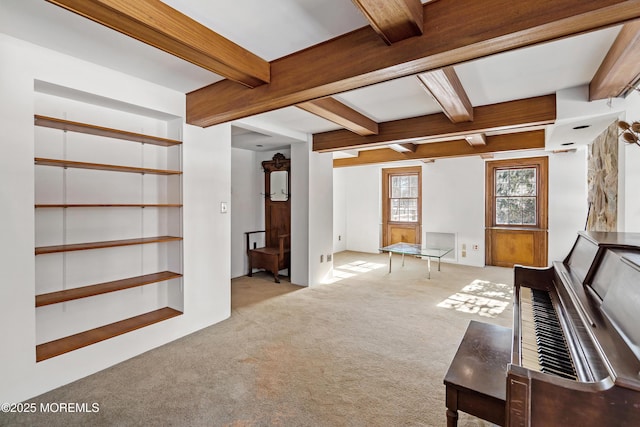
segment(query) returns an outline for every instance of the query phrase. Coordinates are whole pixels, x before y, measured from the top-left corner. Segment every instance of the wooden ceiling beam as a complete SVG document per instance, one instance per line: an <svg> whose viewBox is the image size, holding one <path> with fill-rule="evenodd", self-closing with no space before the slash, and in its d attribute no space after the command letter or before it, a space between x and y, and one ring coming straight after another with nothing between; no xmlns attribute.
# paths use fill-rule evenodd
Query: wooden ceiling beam
<svg viewBox="0 0 640 427"><path fill-rule="evenodd" d="M166 52L226 78L231 81L240 83L244 89L259 86L270 82L270 64L266 61L160 1L155 0L46 0L52 3Z"/></svg>
<svg viewBox="0 0 640 427"><path fill-rule="evenodd" d="M397 152L403 153L410 152L414 152L416 151L418 147L416 144L411 143L395 144L396 143L387 145L387 148L389 148Z"/></svg>
<svg viewBox="0 0 640 427"><path fill-rule="evenodd" d="M450 138L457 137L462 138L469 134L523 127L550 124L554 122L556 117L556 109L555 94L477 107L474 113L475 118L473 122L453 123L442 113L379 123L379 134L369 136L359 136L344 130L339 130L314 134L313 139L313 151L324 152L384 145L392 143L405 143L430 138Z"/></svg>
<svg viewBox="0 0 640 427"><path fill-rule="evenodd" d="M299 108L340 125L350 131L362 136L378 134L378 124L369 118L334 98L328 97L303 103L297 105Z"/></svg>
<svg viewBox="0 0 640 427"><path fill-rule="evenodd" d="M464 140L457 140L429 143L419 144L415 153L410 152L400 153L388 148L359 151L359 157L338 159L333 160L333 167L342 167L411 160L432 159L468 156L516 150L541 149L545 148L545 130L537 130L526 132L498 135L487 137L487 146L471 146Z"/></svg>
<svg viewBox="0 0 640 427"><path fill-rule="evenodd" d="M474 134L467 135L466 134L465 139L471 146L483 146L487 144L486 134L482 133L476 133Z"/></svg>
<svg viewBox="0 0 640 427"><path fill-rule="evenodd" d="M418 79L427 92L431 94L436 101L441 107L449 119L454 123L469 121L473 121L473 108L464 88L452 66L417 75Z"/></svg>
<svg viewBox="0 0 640 427"><path fill-rule="evenodd" d="M593 78L589 86L589 97L591 101L613 97L626 96L632 89L632 84L637 83L640 76L640 20L635 21L624 25L602 63Z"/></svg>
<svg viewBox="0 0 640 427"><path fill-rule="evenodd" d="M424 21L423 34L389 46L384 44L372 28L365 27L271 62L271 83L250 90L229 80L221 81L187 94L187 120L189 124L205 127L297 104L405 76L433 70L494 54L583 33L640 18L640 0L544 0L521 2L509 0L459 0L430 2L423 5ZM464 15L464 25L459 24Z"/></svg>
<svg viewBox="0 0 640 427"><path fill-rule="evenodd" d="M368 20L371 26L387 45L412 37L421 35L423 31L423 8L420 0L352 0Z"/></svg>

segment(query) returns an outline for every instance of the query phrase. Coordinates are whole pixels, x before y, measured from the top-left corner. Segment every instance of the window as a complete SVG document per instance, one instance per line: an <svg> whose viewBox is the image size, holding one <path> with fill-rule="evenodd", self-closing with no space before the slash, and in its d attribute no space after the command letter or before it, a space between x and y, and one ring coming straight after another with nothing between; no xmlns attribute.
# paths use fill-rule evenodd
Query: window
<svg viewBox="0 0 640 427"><path fill-rule="evenodd" d="M418 207L419 195L418 176L414 174L410 175L391 175L389 180L390 192L390 221L399 222L418 222Z"/></svg>
<svg viewBox="0 0 640 427"><path fill-rule="evenodd" d="M506 169L495 169L495 225L537 225L537 172L535 167L528 168Z"/></svg>
<svg viewBox="0 0 640 427"><path fill-rule="evenodd" d="M490 161L486 162L485 251L485 261L487 265L510 267L517 264L542 267L547 265L548 247L547 239L548 229L548 156Z"/></svg>
<svg viewBox="0 0 640 427"><path fill-rule="evenodd" d="M546 157L493 161L487 162L486 177L486 190L487 194L486 205L486 227L518 227L547 228L546 212L547 206L547 193L546 186L548 171L548 162Z"/></svg>
<svg viewBox="0 0 640 427"><path fill-rule="evenodd" d="M413 167L387 168L382 169L382 226L382 242L384 246L399 242L412 243L420 243L421 231L421 166Z"/></svg>

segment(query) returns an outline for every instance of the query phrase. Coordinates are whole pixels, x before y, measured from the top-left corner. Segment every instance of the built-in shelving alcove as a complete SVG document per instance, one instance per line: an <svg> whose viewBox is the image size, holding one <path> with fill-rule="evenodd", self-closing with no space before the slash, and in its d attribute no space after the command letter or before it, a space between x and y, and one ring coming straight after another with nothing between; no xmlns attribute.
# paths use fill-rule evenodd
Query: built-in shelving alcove
<svg viewBox="0 0 640 427"><path fill-rule="evenodd" d="M182 203L182 157L179 118L150 114L143 108L123 104L103 102L103 98L89 94L78 97L76 92L57 88L54 93L36 88L34 121L35 249L36 362L43 361L183 314ZM41 84L45 89L53 86Z"/></svg>

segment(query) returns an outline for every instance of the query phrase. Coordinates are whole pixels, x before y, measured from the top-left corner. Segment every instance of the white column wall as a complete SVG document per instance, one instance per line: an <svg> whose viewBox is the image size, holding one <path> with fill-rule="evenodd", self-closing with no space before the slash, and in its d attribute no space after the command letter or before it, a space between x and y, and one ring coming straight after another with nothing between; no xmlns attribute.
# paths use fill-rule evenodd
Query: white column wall
<svg viewBox="0 0 640 427"><path fill-rule="evenodd" d="M332 278L333 261L327 261L327 255L333 255L333 162L331 153L316 153L311 150L311 135L306 143L296 143L291 146L292 181L291 256L292 265L291 282L296 285L311 286L322 283ZM322 263L319 255L323 255Z"/></svg>
<svg viewBox="0 0 640 427"><path fill-rule="evenodd" d="M230 314L230 223L228 214L220 214L219 202L230 200L230 125L225 125L204 129L183 125L183 157L184 315L35 364L35 360L34 193L34 79L180 117L185 112L185 98L183 94L0 34L0 123L4 133L1 141L0 172L3 183L0 187L1 214L0 266L3 276L3 284L0 288L0 322L5 325L0 360L0 402L17 402L37 395L95 372L227 318Z"/></svg>
<svg viewBox="0 0 640 427"><path fill-rule="evenodd" d="M335 168L333 171L333 186L334 198L333 202L334 206L333 221L333 252L339 252L347 250L347 232L346 215L345 215L347 204L347 185L345 185L345 174L346 168Z"/></svg>
<svg viewBox="0 0 640 427"><path fill-rule="evenodd" d="M333 158L331 153L318 153L310 151L309 172L309 195L309 255L310 275L309 284L314 285L322 283L332 279L333 269ZM311 147L311 140L307 146Z"/></svg>
<svg viewBox="0 0 640 427"><path fill-rule="evenodd" d="M309 262L309 196L309 163L310 159L309 152L309 147L307 143L298 143L291 146L291 173L292 175L291 186L291 260L290 264L291 272L290 277L291 283L301 286L310 286L309 274L310 269Z"/></svg>

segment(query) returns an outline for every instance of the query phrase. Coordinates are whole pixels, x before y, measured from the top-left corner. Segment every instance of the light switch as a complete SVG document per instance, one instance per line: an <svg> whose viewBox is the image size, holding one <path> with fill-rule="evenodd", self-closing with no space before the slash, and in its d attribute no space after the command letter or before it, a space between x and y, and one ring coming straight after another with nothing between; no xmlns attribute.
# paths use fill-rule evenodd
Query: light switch
<svg viewBox="0 0 640 427"><path fill-rule="evenodd" d="M227 202L221 202L220 205L220 212L223 213L227 213L228 209L228 205Z"/></svg>

